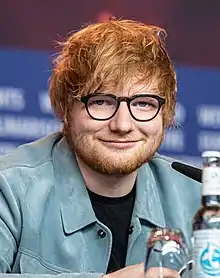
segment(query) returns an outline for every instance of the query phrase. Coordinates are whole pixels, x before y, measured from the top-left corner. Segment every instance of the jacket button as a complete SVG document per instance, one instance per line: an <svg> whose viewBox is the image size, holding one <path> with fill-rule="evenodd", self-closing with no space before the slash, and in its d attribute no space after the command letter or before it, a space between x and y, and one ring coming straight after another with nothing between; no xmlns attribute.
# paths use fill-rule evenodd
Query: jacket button
<svg viewBox="0 0 220 278"><path fill-rule="evenodd" d="M101 229L100 228L97 232L98 237L103 238L105 238L106 234L107 233L103 230Z"/></svg>
<svg viewBox="0 0 220 278"><path fill-rule="evenodd" d="M128 230L128 234L131 235L133 233L134 227L135 226L131 225Z"/></svg>

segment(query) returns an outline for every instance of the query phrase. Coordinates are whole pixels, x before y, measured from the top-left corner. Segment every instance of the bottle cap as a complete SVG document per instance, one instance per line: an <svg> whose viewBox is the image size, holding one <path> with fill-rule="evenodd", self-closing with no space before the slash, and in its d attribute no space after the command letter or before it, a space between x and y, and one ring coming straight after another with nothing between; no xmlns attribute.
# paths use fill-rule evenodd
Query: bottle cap
<svg viewBox="0 0 220 278"><path fill-rule="evenodd" d="M218 151L204 151L202 154L202 158L211 157L215 157L220 158L220 152Z"/></svg>

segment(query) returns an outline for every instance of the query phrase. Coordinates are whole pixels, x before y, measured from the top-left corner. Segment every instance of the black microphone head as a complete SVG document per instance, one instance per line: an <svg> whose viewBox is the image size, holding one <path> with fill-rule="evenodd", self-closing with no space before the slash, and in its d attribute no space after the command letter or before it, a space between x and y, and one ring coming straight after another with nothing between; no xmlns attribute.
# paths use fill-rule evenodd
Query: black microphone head
<svg viewBox="0 0 220 278"><path fill-rule="evenodd" d="M171 165L173 169L190 178L196 181L201 183L202 181L202 170L198 168L191 166L188 165L183 163L177 162L176 161L171 164Z"/></svg>

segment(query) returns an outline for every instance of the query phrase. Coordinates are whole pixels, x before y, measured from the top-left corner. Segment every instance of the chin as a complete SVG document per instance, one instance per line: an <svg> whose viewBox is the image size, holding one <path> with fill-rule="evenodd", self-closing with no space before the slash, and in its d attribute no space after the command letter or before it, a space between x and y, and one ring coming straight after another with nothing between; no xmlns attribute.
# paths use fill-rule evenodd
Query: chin
<svg viewBox="0 0 220 278"><path fill-rule="evenodd" d="M122 175L122 176L131 174L139 168L138 165L131 165L130 163L126 165L117 165L109 163L108 165L102 164L95 164L91 165L91 168L97 172L98 172L102 174L109 175Z"/></svg>
<svg viewBox="0 0 220 278"><path fill-rule="evenodd" d="M121 151L113 151L105 152L104 155L97 157L99 156L94 157L94 161L87 161L87 164L96 171L103 174L116 175L127 175L132 173L142 166L145 163L149 160L147 156L139 155L135 152L131 152L125 151L119 150Z"/></svg>

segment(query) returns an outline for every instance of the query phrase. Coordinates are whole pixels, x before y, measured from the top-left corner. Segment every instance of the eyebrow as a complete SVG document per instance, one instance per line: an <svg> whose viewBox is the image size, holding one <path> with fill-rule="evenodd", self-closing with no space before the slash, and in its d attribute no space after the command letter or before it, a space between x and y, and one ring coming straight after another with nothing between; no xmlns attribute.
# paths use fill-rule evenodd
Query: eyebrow
<svg viewBox="0 0 220 278"><path fill-rule="evenodd" d="M131 94L130 97L131 97L137 94L152 94L156 95L161 96L161 93L155 90L146 90L144 91L138 91Z"/></svg>

